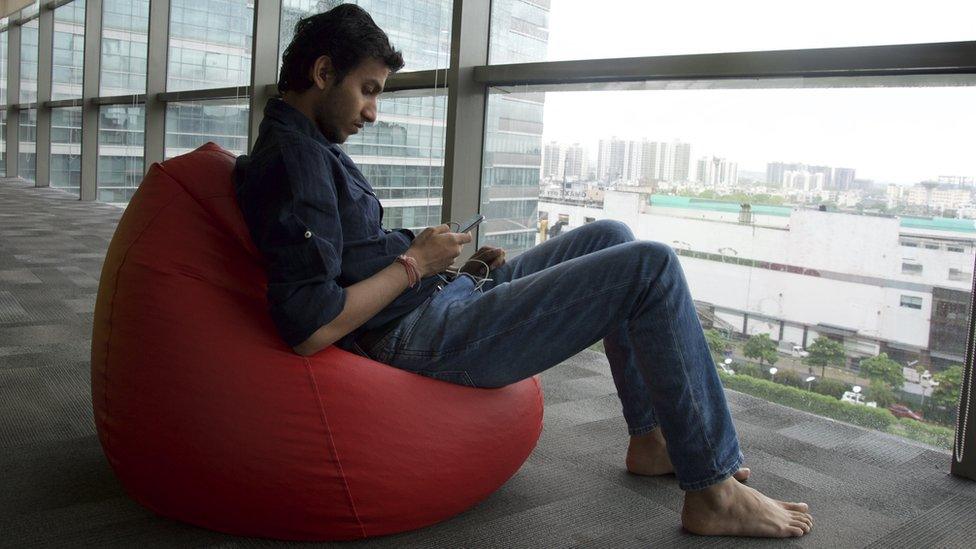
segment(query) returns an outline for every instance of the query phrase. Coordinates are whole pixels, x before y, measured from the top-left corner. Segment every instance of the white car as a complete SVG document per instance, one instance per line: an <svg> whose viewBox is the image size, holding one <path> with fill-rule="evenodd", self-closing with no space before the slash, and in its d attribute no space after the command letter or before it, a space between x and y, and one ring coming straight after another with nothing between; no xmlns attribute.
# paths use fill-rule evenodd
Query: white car
<svg viewBox="0 0 976 549"><path fill-rule="evenodd" d="M877 402L873 401L865 401L863 394L850 391L845 391L840 399L842 401L852 403L850 404L863 405L875 408L877 407Z"/></svg>

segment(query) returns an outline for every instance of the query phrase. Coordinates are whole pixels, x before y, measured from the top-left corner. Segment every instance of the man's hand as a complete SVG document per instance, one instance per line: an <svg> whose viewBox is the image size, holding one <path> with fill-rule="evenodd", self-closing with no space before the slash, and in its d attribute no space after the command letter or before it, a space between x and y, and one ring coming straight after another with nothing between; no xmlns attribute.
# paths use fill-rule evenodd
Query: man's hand
<svg viewBox="0 0 976 549"><path fill-rule="evenodd" d="M412 257L417 261L422 278L440 272L448 268L460 254L464 245L472 241L472 235L468 233L450 233L450 227L446 223L435 227L429 227L419 234L405 254Z"/></svg>
<svg viewBox="0 0 976 549"><path fill-rule="evenodd" d="M486 276L485 267L481 262L471 260L479 260L488 265L490 269L494 270L505 264L505 251L501 248L490 246L483 246L476 252L471 257L459 271L470 274L476 277L482 277Z"/></svg>

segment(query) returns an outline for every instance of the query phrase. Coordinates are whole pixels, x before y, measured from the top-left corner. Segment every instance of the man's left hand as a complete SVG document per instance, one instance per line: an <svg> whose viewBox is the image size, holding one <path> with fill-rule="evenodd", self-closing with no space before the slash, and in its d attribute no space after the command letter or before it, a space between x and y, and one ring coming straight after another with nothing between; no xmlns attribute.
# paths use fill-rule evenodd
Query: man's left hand
<svg viewBox="0 0 976 549"><path fill-rule="evenodd" d="M505 252L502 248L491 246L483 246L476 251L460 270L460 272L467 273L477 277L482 277L486 276L485 267L481 262L471 260L479 260L488 265L490 269L494 270L505 264Z"/></svg>

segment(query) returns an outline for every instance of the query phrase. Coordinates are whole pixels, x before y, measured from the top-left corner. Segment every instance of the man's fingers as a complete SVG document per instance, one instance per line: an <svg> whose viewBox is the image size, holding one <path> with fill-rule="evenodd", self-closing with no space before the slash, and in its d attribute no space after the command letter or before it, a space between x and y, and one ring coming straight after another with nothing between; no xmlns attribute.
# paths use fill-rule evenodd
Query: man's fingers
<svg viewBox="0 0 976 549"><path fill-rule="evenodd" d="M449 232L451 228L449 224L443 224L432 227L434 234L439 234L447 232Z"/></svg>
<svg viewBox="0 0 976 549"><path fill-rule="evenodd" d="M460 244L465 244L470 243L473 239L473 235L469 232L465 233L455 233L455 241Z"/></svg>

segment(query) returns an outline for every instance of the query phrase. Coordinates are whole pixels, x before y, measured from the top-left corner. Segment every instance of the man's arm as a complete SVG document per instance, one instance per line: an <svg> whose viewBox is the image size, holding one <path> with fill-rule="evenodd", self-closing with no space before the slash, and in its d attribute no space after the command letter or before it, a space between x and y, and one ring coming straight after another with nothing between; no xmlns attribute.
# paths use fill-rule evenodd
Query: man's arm
<svg viewBox="0 0 976 549"><path fill-rule="evenodd" d="M393 263L370 277L345 288L345 303L340 314L318 329L306 340L293 348L296 353L306 356L315 354L331 345L363 324L390 304L408 287L409 279L403 265ZM460 254L463 245L471 241L473 237L468 233L450 233L447 224L428 228L417 237L405 255L415 259L422 278L446 270Z"/></svg>

